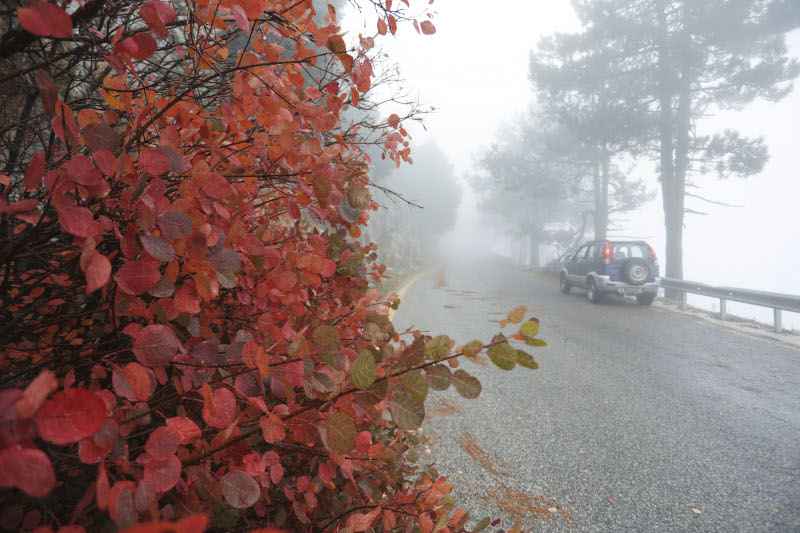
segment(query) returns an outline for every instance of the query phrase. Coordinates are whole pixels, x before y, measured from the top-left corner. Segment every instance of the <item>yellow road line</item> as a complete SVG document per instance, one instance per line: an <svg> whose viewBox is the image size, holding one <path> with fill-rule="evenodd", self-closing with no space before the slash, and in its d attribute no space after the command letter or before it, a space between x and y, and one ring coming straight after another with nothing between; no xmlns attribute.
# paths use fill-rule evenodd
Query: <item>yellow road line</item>
<svg viewBox="0 0 800 533"><path fill-rule="evenodd" d="M405 296L405 295L414 283L425 274L428 270L420 272L407 282L397 293L398 297L402 300ZM397 310L391 309L389 315L389 319L393 320Z"/></svg>

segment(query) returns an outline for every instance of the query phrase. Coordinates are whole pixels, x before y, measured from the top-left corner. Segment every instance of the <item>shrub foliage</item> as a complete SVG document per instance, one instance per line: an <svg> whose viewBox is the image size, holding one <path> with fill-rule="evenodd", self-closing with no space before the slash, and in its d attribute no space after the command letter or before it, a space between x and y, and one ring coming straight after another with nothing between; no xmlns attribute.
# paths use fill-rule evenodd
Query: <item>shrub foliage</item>
<svg viewBox="0 0 800 533"><path fill-rule="evenodd" d="M0 175L0 476L2 519L6 527L68 532L109 530L162 531L242 530L269 527L293 531L460 531L467 525L467 515L456 509L446 480L434 471L414 466L414 432L424 420L427 391L453 387L466 399L480 396L480 382L458 366L458 358L486 350L500 368L535 367L533 359L500 336L487 344L475 340L458 351L449 337L395 331L387 313L398 301L382 301L376 288L384 276L373 246L355 241L374 208L359 129L342 118L343 109L359 106L374 78L369 54L377 37L396 33L399 19L430 35L433 23L408 19L391 2L367 4L380 14L376 35L346 44L332 7L319 14L308 0L63 1L36 1L3 10L0 73L3 171ZM384 154L399 164L410 154L400 117L393 115L378 131ZM515 340L537 346L538 322L528 321ZM507 320L521 324L525 309L516 309Z"/></svg>

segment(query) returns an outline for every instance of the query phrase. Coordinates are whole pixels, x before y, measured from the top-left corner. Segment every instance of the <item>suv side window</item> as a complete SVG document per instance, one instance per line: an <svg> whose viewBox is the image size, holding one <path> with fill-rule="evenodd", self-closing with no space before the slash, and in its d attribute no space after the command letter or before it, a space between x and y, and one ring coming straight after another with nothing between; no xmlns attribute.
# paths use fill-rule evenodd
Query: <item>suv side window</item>
<svg viewBox="0 0 800 533"><path fill-rule="evenodd" d="M573 260L577 261L583 259L588 246L581 246L575 254L573 258Z"/></svg>
<svg viewBox="0 0 800 533"><path fill-rule="evenodd" d="M588 247L588 250L585 257L588 261L594 259L597 254L598 248L599 248L597 244L593 244Z"/></svg>

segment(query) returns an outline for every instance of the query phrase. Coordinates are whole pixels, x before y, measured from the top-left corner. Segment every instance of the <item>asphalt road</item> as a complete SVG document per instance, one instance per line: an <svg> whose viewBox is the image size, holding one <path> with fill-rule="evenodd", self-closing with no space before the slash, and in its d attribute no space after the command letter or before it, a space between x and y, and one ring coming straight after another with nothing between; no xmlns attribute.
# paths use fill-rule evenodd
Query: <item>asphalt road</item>
<svg viewBox="0 0 800 533"><path fill-rule="evenodd" d="M458 502L478 519L488 514L513 522L514 498L540 495L557 502L558 512L541 521L526 513L522 525L537 531L726 532L800 532L800 349L711 325L677 313L637 305L635 300L613 297L598 306L587 303L584 292L575 288L569 297L559 293L556 281L497 262L454 261L442 272L428 271L410 288L394 320L398 330L413 326L435 334L446 333L461 343L477 337L487 342L498 330L500 314L522 304L541 320L541 336L549 345L531 352L540 364L538 372L520 368L510 372L466 362L462 367L480 378L484 391L478 400L462 400L452 389L428 397L427 408L430 418L423 427L431 453L422 453L422 461L430 461L453 482ZM464 450L466 431L498 470L506 470L509 476L490 472ZM515 490L513 497L497 489L503 485Z"/></svg>

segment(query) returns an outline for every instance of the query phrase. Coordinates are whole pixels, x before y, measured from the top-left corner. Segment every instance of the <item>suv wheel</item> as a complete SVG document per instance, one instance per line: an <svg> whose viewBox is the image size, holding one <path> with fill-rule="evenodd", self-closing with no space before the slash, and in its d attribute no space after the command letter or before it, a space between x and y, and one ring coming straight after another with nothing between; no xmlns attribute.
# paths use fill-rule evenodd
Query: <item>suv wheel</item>
<svg viewBox="0 0 800 533"><path fill-rule="evenodd" d="M643 293L636 296L637 302L641 305L647 306L653 303L655 299L656 295L655 293Z"/></svg>
<svg viewBox="0 0 800 533"><path fill-rule="evenodd" d="M641 285L645 283L650 276L650 267L646 262L640 259L631 259L624 265L624 278L632 285Z"/></svg>
<svg viewBox="0 0 800 533"><path fill-rule="evenodd" d="M587 283L587 298L590 303L595 304L599 303L599 294L597 290L596 284L594 280L590 279Z"/></svg>
<svg viewBox="0 0 800 533"><path fill-rule="evenodd" d="M571 289L571 286L567 280L566 274L562 272L560 275L560 288L561 292L568 295Z"/></svg>

